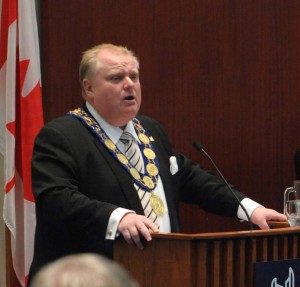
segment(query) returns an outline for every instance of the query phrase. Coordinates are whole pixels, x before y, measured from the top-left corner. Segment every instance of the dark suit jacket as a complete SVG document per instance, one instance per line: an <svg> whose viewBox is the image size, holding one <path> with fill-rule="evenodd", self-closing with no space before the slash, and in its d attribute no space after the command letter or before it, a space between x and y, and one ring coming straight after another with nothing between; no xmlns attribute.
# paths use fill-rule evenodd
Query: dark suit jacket
<svg viewBox="0 0 300 287"><path fill-rule="evenodd" d="M110 257L112 256L112 240L105 240L105 233L110 215L118 206L134 210L139 214L143 214L143 210L138 196L130 177L122 167L112 156L108 151L76 118L66 116L47 123L36 138L32 162L32 174L33 190L36 202L36 213L37 221L35 239L34 259L31 268L31 276L43 265L48 262L71 253L94 252ZM206 172L187 158L173 150L168 138L159 123L148 117L138 116L145 130L155 139L153 143L159 164L159 171L163 184L169 211L172 231L179 232L179 222L177 209L179 200L189 203L197 204L209 212L235 217L237 212L238 204L221 180ZM176 156L179 167L179 172L171 176L169 157ZM243 199L244 195L238 193L239 198Z"/></svg>

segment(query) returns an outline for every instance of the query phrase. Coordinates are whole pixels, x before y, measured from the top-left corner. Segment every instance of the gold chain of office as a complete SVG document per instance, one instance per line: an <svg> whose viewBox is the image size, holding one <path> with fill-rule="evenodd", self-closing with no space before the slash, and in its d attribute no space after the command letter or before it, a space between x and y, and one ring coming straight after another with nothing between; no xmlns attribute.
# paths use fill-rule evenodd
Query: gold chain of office
<svg viewBox="0 0 300 287"><path fill-rule="evenodd" d="M136 132L141 142L140 147L143 156L145 169L145 173L144 174L140 172L134 167L130 163L127 158L118 148L94 119L81 108L76 109L68 112L67 115L75 117L79 119L83 125L87 127L90 132L106 147L113 156L131 176L135 183L145 190L149 192L153 191L157 185L158 179L159 167L155 152L151 143L154 139L146 133L145 129L141 125L138 119L134 118L132 121Z"/></svg>

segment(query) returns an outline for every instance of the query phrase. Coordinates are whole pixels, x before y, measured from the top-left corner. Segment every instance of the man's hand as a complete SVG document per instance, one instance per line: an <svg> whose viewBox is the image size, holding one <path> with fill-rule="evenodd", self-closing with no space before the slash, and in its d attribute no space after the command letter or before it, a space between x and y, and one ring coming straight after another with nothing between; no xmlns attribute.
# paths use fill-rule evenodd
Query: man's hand
<svg viewBox="0 0 300 287"><path fill-rule="evenodd" d="M270 228L267 223L267 221L271 220L278 221L287 221L287 217L283 214L279 213L276 211L275 210L262 207L257 207L253 212L251 216L251 220L254 224L258 225L261 229L268 229Z"/></svg>
<svg viewBox="0 0 300 287"><path fill-rule="evenodd" d="M143 245L141 241L141 237L139 236L145 237L146 241L150 241L152 240L151 233L155 233L159 231L157 227L151 220L144 216L135 214L136 213L127 213L121 220L118 227L118 231L122 234L127 243L132 244L130 245L135 244L139 249L143 249Z"/></svg>

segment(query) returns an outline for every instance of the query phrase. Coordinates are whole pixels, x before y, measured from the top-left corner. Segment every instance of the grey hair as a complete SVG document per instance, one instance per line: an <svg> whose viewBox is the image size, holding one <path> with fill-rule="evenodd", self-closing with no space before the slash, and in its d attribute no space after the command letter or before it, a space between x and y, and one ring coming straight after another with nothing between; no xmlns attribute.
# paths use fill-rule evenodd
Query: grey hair
<svg viewBox="0 0 300 287"><path fill-rule="evenodd" d="M48 264L39 271L34 278L30 287L138 287L138 284L122 266L115 262L99 255L87 253L85 254L77 254L64 257Z"/></svg>

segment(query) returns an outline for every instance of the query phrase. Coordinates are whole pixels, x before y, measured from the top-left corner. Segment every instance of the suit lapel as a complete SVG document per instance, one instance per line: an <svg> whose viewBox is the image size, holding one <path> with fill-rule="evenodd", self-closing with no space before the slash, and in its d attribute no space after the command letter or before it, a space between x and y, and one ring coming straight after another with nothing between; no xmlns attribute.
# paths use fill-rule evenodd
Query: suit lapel
<svg viewBox="0 0 300 287"><path fill-rule="evenodd" d="M125 195L127 208L131 209L142 215L144 214L142 206L136 190L132 182L132 180L128 174L124 169L118 162L96 138L95 140L95 144L97 148L107 163L112 172L115 176L117 181L118 181L120 188L124 194Z"/></svg>
<svg viewBox="0 0 300 287"><path fill-rule="evenodd" d="M144 215L143 207L142 206L139 197L130 177L124 169L110 153L103 144L102 144L91 134L90 134L94 139L95 144L97 148L103 157L106 161L113 174L115 175L116 179L119 183L120 189L124 194L126 199L126 204L125 208L133 209L138 214ZM81 108L86 112L96 121L96 120L90 113L85 105Z"/></svg>

